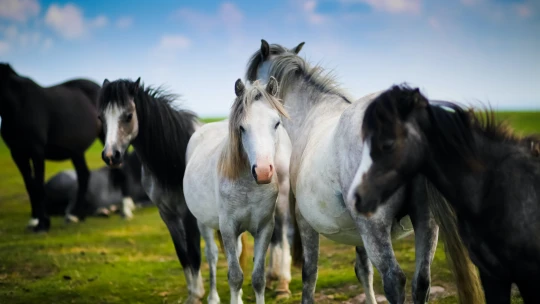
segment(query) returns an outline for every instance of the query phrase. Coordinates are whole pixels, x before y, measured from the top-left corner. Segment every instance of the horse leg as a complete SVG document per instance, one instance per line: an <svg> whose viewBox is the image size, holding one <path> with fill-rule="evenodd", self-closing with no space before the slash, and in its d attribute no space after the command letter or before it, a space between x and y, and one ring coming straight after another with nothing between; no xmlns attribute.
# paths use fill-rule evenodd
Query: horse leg
<svg viewBox="0 0 540 304"><path fill-rule="evenodd" d="M198 225L201 234L204 239L206 245L205 248L205 252L209 268L210 292L208 298L208 304L216 304L220 302L220 299L217 291L216 276L217 270L218 252L218 248L215 242L213 229L210 228L199 222Z"/></svg>
<svg viewBox="0 0 540 304"><path fill-rule="evenodd" d="M291 258L289 241L287 237L288 223L285 212L288 210L281 210L276 210L274 229L270 242L269 263L266 276L266 285L267 289L271 289L273 281L278 281L276 289L277 298L280 299L286 298L290 296L289 284L291 280ZM288 209L288 205L284 207ZM288 201L288 194L287 196L287 203Z"/></svg>
<svg viewBox="0 0 540 304"><path fill-rule="evenodd" d="M33 156L32 160L34 171L34 202L32 207L39 222L37 226L32 229L36 232L44 232L50 230L50 219L45 211L45 190L44 185L45 163L45 158L42 156Z"/></svg>
<svg viewBox="0 0 540 304"><path fill-rule="evenodd" d="M200 233L196 219L187 208L184 198L183 193L177 197L182 201L176 202L156 200L159 212L162 219L166 225L170 233L176 252L184 271L189 293L186 303L202 303L201 299L203 298L205 292L200 271L201 258L200 249Z"/></svg>
<svg viewBox="0 0 540 304"><path fill-rule="evenodd" d="M414 230L415 236L416 266L415 272L412 284L412 295L414 303L427 303L429 299L431 279L430 274L430 270L437 246L438 238L438 227L431 213L428 204L427 197L423 183L416 183L421 186L413 188L413 201L409 202L410 209L409 213Z"/></svg>
<svg viewBox="0 0 540 304"><path fill-rule="evenodd" d="M357 278L362 284L364 288L366 299L366 304L376 304L377 302L375 297L375 293L373 287L373 276L374 274L372 264L368 257L365 247L363 246L356 246L356 252L355 273Z"/></svg>
<svg viewBox="0 0 540 304"><path fill-rule="evenodd" d="M406 277L399 265L395 257L391 241L391 224L384 222L367 221L362 229L362 238L369 258L378 270L382 277L385 294L389 303L395 304L404 303L405 298L405 294L404 290L406 282Z"/></svg>
<svg viewBox="0 0 540 304"><path fill-rule="evenodd" d="M33 228L37 226L39 222L37 212L37 208L35 207L36 201L34 187L34 181L32 175L32 170L30 164L30 157L23 156L17 153L12 152L11 155L23 178L25 185L29 198L31 205L31 218L28 224L28 228Z"/></svg>
<svg viewBox="0 0 540 304"><path fill-rule="evenodd" d="M241 243L239 238L240 234L235 224L225 218L223 221L220 221L220 230L223 240L223 244L226 254L228 266L228 281L230 289L230 304L242 304L242 294L241 290L244 277L239 261L239 257L240 253L238 249Z"/></svg>
<svg viewBox="0 0 540 304"><path fill-rule="evenodd" d="M298 226L303 252L302 271L302 281L303 285L302 296L302 303L314 303L314 297L316 285L318 270L319 246L319 235L317 231L315 231L303 217L296 206L296 219Z"/></svg>
<svg viewBox="0 0 540 304"><path fill-rule="evenodd" d="M481 281L484 291L485 296L486 304L507 304L511 303L511 290L512 282L495 278L484 272L480 270L480 277ZM533 303L539 303L537 302L530 302Z"/></svg>
<svg viewBox="0 0 540 304"><path fill-rule="evenodd" d="M75 205L69 208L73 214L66 214L66 222L75 222L79 220L84 220L88 212L88 204L86 199L86 195L90 176L90 172L85 159L84 154L79 154L72 157L72 162L74 166L76 171L78 184L77 195Z"/></svg>
<svg viewBox="0 0 540 304"><path fill-rule="evenodd" d="M256 295L256 303L261 304L265 302L264 294L265 290L265 260L266 254L274 228L274 219L272 219L257 231L255 235L254 250L254 266L252 274L252 285Z"/></svg>

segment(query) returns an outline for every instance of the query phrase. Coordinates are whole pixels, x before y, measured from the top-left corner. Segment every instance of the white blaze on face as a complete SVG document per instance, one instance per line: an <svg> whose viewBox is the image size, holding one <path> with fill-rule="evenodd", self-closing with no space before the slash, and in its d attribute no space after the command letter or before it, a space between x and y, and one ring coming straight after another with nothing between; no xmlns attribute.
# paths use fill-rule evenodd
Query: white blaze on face
<svg viewBox="0 0 540 304"><path fill-rule="evenodd" d="M257 177L257 181L265 183L270 181L273 175L274 167L274 160L277 144L277 132L275 126L279 120L279 116L274 108L265 102L261 101L254 101L249 110L243 123L245 131L242 137L242 143L250 163L250 167L257 166L255 170Z"/></svg>
<svg viewBox="0 0 540 304"><path fill-rule="evenodd" d="M104 117L106 128L107 133L106 134L106 138L105 147L109 147L117 144L118 138L118 132L120 116L122 115L122 110L117 106L112 104L108 105L104 112Z"/></svg>
<svg viewBox="0 0 540 304"><path fill-rule="evenodd" d="M360 165L355 175L348 194L347 198L350 204L354 205L355 199L355 194L358 187L364 182L364 178L367 173L371 167L373 163L370 153L370 144L369 140L364 140L362 147L362 152L360 161Z"/></svg>

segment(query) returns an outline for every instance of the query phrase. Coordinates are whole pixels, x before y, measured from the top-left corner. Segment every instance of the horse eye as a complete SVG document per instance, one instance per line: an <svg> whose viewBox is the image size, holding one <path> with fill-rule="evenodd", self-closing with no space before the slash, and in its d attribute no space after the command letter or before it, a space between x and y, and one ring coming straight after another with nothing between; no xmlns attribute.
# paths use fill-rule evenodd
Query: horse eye
<svg viewBox="0 0 540 304"><path fill-rule="evenodd" d="M393 149L395 141L393 140L387 140L382 143L381 149L384 151L389 151Z"/></svg>
<svg viewBox="0 0 540 304"><path fill-rule="evenodd" d="M241 125L239 128L241 132L241 133L245 132L245 130Z"/></svg>
<svg viewBox="0 0 540 304"><path fill-rule="evenodd" d="M280 124L280 122L278 121L275 126L274 128L277 129Z"/></svg>
<svg viewBox="0 0 540 304"><path fill-rule="evenodd" d="M125 121L129 123L129 121L130 123L133 117L133 114L131 113L127 115L125 119Z"/></svg>

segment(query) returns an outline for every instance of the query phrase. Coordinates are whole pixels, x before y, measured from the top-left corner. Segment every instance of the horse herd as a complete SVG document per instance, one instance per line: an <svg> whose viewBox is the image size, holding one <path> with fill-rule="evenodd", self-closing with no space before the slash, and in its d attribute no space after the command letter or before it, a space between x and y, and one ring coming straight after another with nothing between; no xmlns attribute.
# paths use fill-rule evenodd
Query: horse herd
<svg viewBox="0 0 540 304"><path fill-rule="evenodd" d="M392 240L414 233L416 268L412 282L413 303L426 303L430 297L431 268L440 230L461 303L511 303L511 284L516 284L525 303L540 303L540 295L536 290L540 276L540 136L520 137L496 119L492 111L468 109L451 102L428 100L419 90L398 84L355 101L320 67L311 65L298 55L305 43L290 49L261 40L261 46L248 61L245 83L239 78L234 85L235 97L228 120L202 125L196 115L173 105L176 96L159 89L144 86L139 80L104 80L102 87L87 80L75 80L44 89L28 78L20 76L7 64L0 65L0 97L1 133L24 180L32 206L32 224L34 231L48 231L50 224L46 206L50 197L44 185L44 160L72 159L76 172L76 179L69 173L71 186L55 193L69 193L63 205L67 220L78 221L96 210L89 207L89 193L96 193L94 201L105 200L99 193L112 184L124 215L129 216L130 202L148 200L157 206L161 217L168 228L187 281L188 303L200 303L205 296L201 271L200 239L202 235L210 271L209 303L220 303L216 287L218 248L214 240L214 231L218 231L227 259L231 303L242 303L244 231L255 238L252 281L257 303L264 303L264 290L275 285L279 297L288 296L291 262L302 266L302 303L313 303L318 269L319 235L356 248L355 274L364 287L367 303L376 303L373 287L373 264L381 275L387 300L391 303L404 303L406 278L394 255ZM102 159L110 168L104 168L102 182L92 182L83 153L98 137L104 145ZM265 258L270 247L270 264L265 272ZM135 154L127 154L128 146L134 147Z"/></svg>

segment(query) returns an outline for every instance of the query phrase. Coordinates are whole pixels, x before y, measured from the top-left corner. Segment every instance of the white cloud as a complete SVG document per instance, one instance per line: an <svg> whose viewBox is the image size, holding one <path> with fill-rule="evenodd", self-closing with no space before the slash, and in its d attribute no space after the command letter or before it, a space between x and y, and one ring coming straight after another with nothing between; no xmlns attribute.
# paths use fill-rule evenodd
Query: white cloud
<svg viewBox="0 0 540 304"><path fill-rule="evenodd" d="M108 21L107 17L100 15L93 19L88 20L84 18L82 10L77 6L71 3L69 3L63 6L56 4L52 4L48 9L45 16L45 24L51 28L64 38L69 39L76 39L82 37L88 33L90 29L97 28L101 28L107 25Z"/></svg>
<svg viewBox="0 0 540 304"><path fill-rule="evenodd" d="M422 0L340 0L343 4L352 3L363 3L368 5L377 11L396 14L401 13L419 13L421 10ZM461 0L464 1L475 1L473 0Z"/></svg>
<svg viewBox="0 0 540 304"><path fill-rule="evenodd" d="M0 41L0 55L3 55L9 52L10 48L10 46L9 42L1 40Z"/></svg>
<svg viewBox="0 0 540 304"><path fill-rule="evenodd" d="M525 4L519 4L517 5L516 6L516 11L519 17L523 18L527 18L532 16L533 14L533 10L529 5Z"/></svg>
<svg viewBox="0 0 540 304"><path fill-rule="evenodd" d="M165 35L163 36L162 36L160 41L156 49L160 51L175 52L187 49L191 46L191 40L188 38L182 35Z"/></svg>
<svg viewBox="0 0 540 304"><path fill-rule="evenodd" d="M100 28L104 27L108 25L108 21L107 17L101 15L90 21L90 26L96 28Z"/></svg>
<svg viewBox="0 0 540 304"><path fill-rule="evenodd" d="M224 27L229 30L234 30L240 27L244 18L242 11L234 4L229 2L223 2L220 6L217 12L213 14L208 14L186 8L180 9L173 14L174 18L187 23L201 31L207 31L224 28Z"/></svg>
<svg viewBox="0 0 540 304"><path fill-rule="evenodd" d="M32 48L40 46L46 43L50 44L46 41L51 38L47 39L43 37L42 33L35 31L21 30L17 26L12 24L12 25L6 27L0 28L0 34L3 34L4 39L3 40L2 53L6 53L15 49L20 48Z"/></svg>
<svg viewBox="0 0 540 304"><path fill-rule="evenodd" d="M53 40L50 38L48 38L43 41L43 46L42 46L44 50L47 50L53 47Z"/></svg>
<svg viewBox="0 0 540 304"><path fill-rule="evenodd" d="M321 14L316 13L317 1L313 0L308 0L303 3L302 8L303 12L304 12L309 23L314 24L316 25L325 23L328 20Z"/></svg>
<svg viewBox="0 0 540 304"><path fill-rule="evenodd" d="M13 20L21 22L25 22L30 18L38 15L40 10L40 6L37 0L0 0L0 18L4 18L9 20Z"/></svg>
<svg viewBox="0 0 540 304"><path fill-rule="evenodd" d="M116 23L116 27L122 29L126 29L132 26L134 21L132 17L122 17L118 19Z"/></svg>

